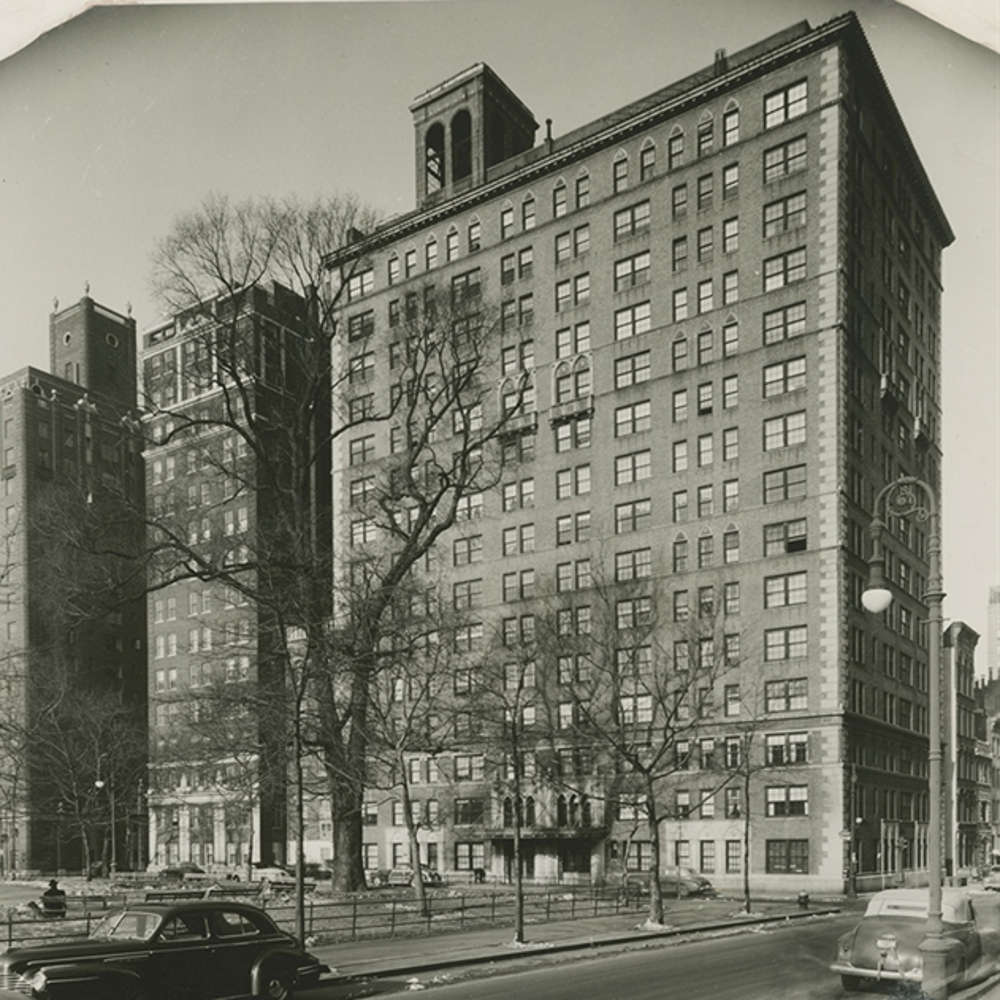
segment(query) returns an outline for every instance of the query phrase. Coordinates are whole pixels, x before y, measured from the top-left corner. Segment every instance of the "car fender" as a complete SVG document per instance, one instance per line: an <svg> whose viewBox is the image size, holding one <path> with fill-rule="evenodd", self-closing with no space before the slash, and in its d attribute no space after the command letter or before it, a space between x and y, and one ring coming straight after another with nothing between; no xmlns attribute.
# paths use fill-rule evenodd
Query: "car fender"
<svg viewBox="0 0 1000 1000"><path fill-rule="evenodd" d="M271 962L276 962L287 968L294 977L295 971L302 962L302 954L293 950L277 947L267 951L258 958L251 971L251 991L254 996L260 995L264 986L263 975L266 968Z"/></svg>
<svg viewBox="0 0 1000 1000"><path fill-rule="evenodd" d="M33 994L43 998L52 997L68 997L76 995L83 983L98 983L107 987L107 998L128 996L128 987L138 987L142 980L136 971L101 963L83 963L65 963L43 964L32 970L32 976L41 973L45 979L44 991Z"/></svg>

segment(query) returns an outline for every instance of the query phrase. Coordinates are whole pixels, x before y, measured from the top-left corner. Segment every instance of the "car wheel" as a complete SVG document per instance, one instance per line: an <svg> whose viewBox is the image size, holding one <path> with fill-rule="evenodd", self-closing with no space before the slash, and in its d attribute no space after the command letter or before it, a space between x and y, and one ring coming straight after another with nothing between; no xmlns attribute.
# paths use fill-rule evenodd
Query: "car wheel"
<svg viewBox="0 0 1000 1000"><path fill-rule="evenodd" d="M292 1000L292 977L287 971L275 968L266 970L262 979L262 991L261 996L267 1000Z"/></svg>
<svg viewBox="0 0 1000 1000"><path fill-rule="evenodd" d="M846 992L852 993L862 991L863 987L862 980L860 977L849 975L841 975L842 988Z"/></svg>

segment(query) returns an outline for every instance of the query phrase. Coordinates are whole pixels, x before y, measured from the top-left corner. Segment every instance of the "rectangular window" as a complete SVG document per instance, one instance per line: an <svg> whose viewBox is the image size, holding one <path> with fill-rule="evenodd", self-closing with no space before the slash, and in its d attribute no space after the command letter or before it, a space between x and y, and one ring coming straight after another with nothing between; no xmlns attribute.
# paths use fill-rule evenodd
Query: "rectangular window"
<svg viewBox="0 0 1000 1000"><path fill-rule="evenodd" d="M698 313L702 314L712 310L714 307L714 292L713 279L706 279L698 283Z"/></svg>
<svg viewBox="0 0 1000 1000"><path fill-rule="evenodd" d="M480 868L485 868L485 844L474 842L455 842L455 869L462 871L473 871Z"/></svg>
<svg viewBox="0 0 1000 1000"><path fill-rule="evenodd" d="M799 248L764 260L763 271L763 290L766 292L778 289L795 282L804 280L806 276L806 248Z"/></svg>
<svg viewBox="0 0 1000 1000"><path fill-rule="evenodd" d="M523 200L521 213L522 217L522 230L529 231L535 227L536 220L535 201L531 196Z"/></svg>
<svg viewBox="0 0 1000 1000"><path fill-rule="evenodd" d="M672 190L672 217L675 221L686 217L687 213L687 185L685 183L675 186Z"/></svg>
<svg viewBox="0 0 1000 1000"><path fill-rule="evenodd" d="M688 317L688 293L686 288L674 289L672 297L672 313L674 322L680 321Z"/></svg>
<svg viewBox="0 0 1000 1000"><path fill-rule="evenodd" d="M781 144L767 149L763 153L763 172L764 182L768 183L804 169L807 162L807 140L805 136L800 136Z"/></svg>
<svg viewBox="0 0 1000 1000"><path fill-rule="evenodd" d="M713 227L709 226L698 229L697 236L697 258L699 263L707 262L712 260L714 248L713 235Z"/></svg>
<svg viewBox="0 0 1000 1000"><path fill-rule="evenodd" d="M765 761L768 766L781 766L792 764L806 763L808 758L808 736L806 732L792 733L767 734L765 738Z"/></svg>
<svg viewBox="0 0 1000 1000"><path fill-rule="evenodd" d="M676 273L684 270L687 265L687 236L681 236L674 239L672 243L672 271Z"/></svg>
<svg viewBox="0 0 1000 1000"><path fill-rule="evenodd" d="M764 367L763 372L763 398L770 398L800 389L806 388L806 360L803 356L775 363Z"/></svg>
<svg viewBox="0 0 1000 1000"><path fill-rule="evenodd" d="M771 817L801 815L808 815L808 786L802 785L789 785L787 786L768 786L765 790L766 816Z"/></svg>
<svg viewBox="0 0 1000 1000"><path fill-rule="evenodd" d="M710 330L706 330L699 333L697 337L697 364L702 365L710 363L714 358L714 333Z"/></svg>
<svg viewBox="0 0 1000 1000"><path fill-rule="evenodd" d="M767 873L792 874L809 874L809 839L773 840L768 839L766 843L766 861L765 865Z"/></svg>
<svg viewBox="0 0 1000 1000"><path fill-rule="evenodd" d="M742 874L742 843L738 840L726 840L726 854L725 869L727 874ZM732 791L740 791L737 789L727 789L727 792Z"/></svg>
<svg viewBox="0 0 1000 1000"><path fill-rule="evenodd" d="M764 99L764 128L768 129L805 114L807 107L807 80L802 80L766 95Z"/></svg>
<svg viewBox="0 0 1000 1000"><path fill-rule="evenodd" d="M615 312L615 341L621 341L649 331L651 327L651 307L648 301L620 309Z"/></svg>
<svg viewBox="0 0 1000 1000"><path fill-rule="evenodd" d="M806 193L802 191L785 197L776 201L765 204L763 210L763 234L766 239L806 225Z"/></svg>
<svg viewBox="0 0 1000 1000"><path fill-rule="evenodd" d="M782 555L807 550L807 523L805 518L770 524L764 526L764 556Z"/></svg>
<svg viewBox="0 0 1000 1000"><path fill-rule="evenodd" d="M651 522L651 499L642 499L616 505L615 510L615 530L616 534L632 533L647 528Z"/></svg>
<svg viewBox="0 0 1000 1000"><path fill-rule="evenodd" d="M481 246L481 224L477 219L469 223L467 231L468 250L471 252L479 250Z"/></svg>
<svg viewBox="0 0 1000 1000"><path fill-rule="evenodd" d="M699 415L706 415L713 413L714 403L713 383L709 382L698 384L697 391L697 411Z"/></svg>
<svg viewBox="0 0 1000 1000"><path fill-rule="evenodd" d="M807 626L803 625L765 630L765 662L793 659L801 659L807 655L808 647Z"/></svg>
<svg viewBox="0 0 1000 1000"><path fill-rule="evenodd" d="M675 540L672 547L672 565L674 573L686 572L688 560L688 544L686 539L681 538Z"/></svg>
<svg viewBox="0 0 1000 1000"><path fill-rule="evenodd" d="M774 608L805 604L807 596L807 575L805 571L765 577L764 600L764 608Z"/></svg>
<svg viewBox="0 0 1000 1000"><path fill-rule="evenodd" d="M797 465L790 467L765 472L763 478L763 500L765 504L781 502L787 500L799 500L805 498L807 485L806 480L806 465Z"/></svg>
<svg viewBox="0 0 1000 1000"><path fill-rule="evenodd" d="M616 261L614 265L614 291L619 292L643 283L649 280L650 270L650 251L644 251L629 257Z"/></svg>
<svg viewBox="0 0 1000 1000"><path fill-rule="evenodd" d="M733 217L723 221L722 226L722 248L724 253L728 254L736 252L739 247L739 221L738 217Z"/></svg>
<svg viewBox="0 0 1000 1000"><path fill-rule="evenodd" d="M765 345L774 344L799 335L805 332L806 313L806 302L799 302L788 306L763 313L763 340Z"/></svg>
<svg viewBox="0 0 1000 1000"><path fill-rule="evenodd" d="M688 410L688 394L687 389L680 389L674 391L672 399L672 416L673 422L681 422L687 420ZM675 364L675 371L677 369Z"/></svg>
<svg viewBox="0 0 1000 1000"><path fill-rule="evenodd" d="M698 467L701 468L711 465L714 459L714 434L708 433L699 436L697 440L698 450Z"/></svg>
<svg viewBox="0 0 1000 1000"><path fill-rule="evenodd" d="M672 500L672 515L673 523L681 523L687 519L688 505L688 490L680 490L674 492Z"/></svg>
<svg viewBox="0 0 1000 1000"><path fill-rule="evenodd" d="M567 212L567 190L565 184L560 182L553 190L552 199L552 210L553 218L562 218Z"/></svg>
<svg viewBox="0 0 1000 1000"><path fill-rule="evenodd" d="M649 400L645 400L616 408L615 413L615 437L617 438L647 431L651 428L651 404Z"/></svg>
<svg viewBox="0 0 1000 1000"><path fill-rule="evenodd" d="M722 408L729 411L739 404L740 398L740 379L739 375L727 375L722 381Z"/></svg>
<svg viewBox="0 0 1000 1000"><path fill-rule="evenodd" d="M614 481L616 486L629 484L650 478L651 474L651 452L649 449L615 457L615 468Z"/></svg>
<svg viewBox="0 0 1000 1000"><path fill-rule="evenodd" d="M616 359L614 367L614 383L616 390L649 381L650 376L650 351L646 351Z"/></svg>
<svg viewBox="0 0 1000 1000"><path fill-rule="evenodd" d="M650 547L636 550L616 553L615 558L615 579L618 583L651 577L652 573L652 556Z"/></svg>
<svg viewBox="0 0 1000 1000"><path fill-rule="evenodd" d="M569 231L555 235L555 260L557 264L567 261L572 258L572 250L571 233Z"/></svg>
<svg viewBox="0 0 1000 1000"><path fill-rule="evenodd" d="M697 207L698 211L704 211L712 207L714 190L714 178L712 174L708 174L702 176L697 179L696 189L697 193Z"/></svg>
<svg viewBox="0 0 1000 1000"><path fill-rule="evenodd" d="M739 506L739 481L735 479L723 481L723 512L728 513L736 511Z"/></svg>
<svg viewBox="0 0 1000 1000"><path fill-rule="evenodd" d="M729 305L736 303L739 299L739 272L735 271L726 272L723 276L723 305Z"/></svg>
<svg viewBox="0 0 1000 1000"><path fill-rule="evenodd" d="M735 427L723 429L723 461L734 461L738 459L739 455L739 429Z"/></svg>
<svg viewBox="0 0 1000 1000"><path fill-rule="evenodd" d="M723 199L731 199L737 196L739 189L739 164L730 164L723 168L722 177Z"/></svg>
<svg viewBox="0 0 1000 1000"><path fill-rule="evenodd" d="M613 234L615 242L638 234L647 231L650 225L650 202L646 200L615 212L613 219Z"/></svg>
<svg viewBox="0 0 1000 1000"><path fill-rule="evenodd" d="M781 415L763 420L763 451L770 451L805 443L806 439L806 414L804 410Z"/></svg>
<svg viewBox="0 0 1000 1000"><path fill-rule="evenodd" d="M560 359L590 350L590 321L583 321L572 327L563 328L556 331L556 358Z"/></svg>
<svg viewBox="0 0 1000 1000"><path fill-rule="evenodd" d="M672 450L672 471L675 473L686 471L688 467L688 446L686 440L681 440L673 443Z"/></svg>

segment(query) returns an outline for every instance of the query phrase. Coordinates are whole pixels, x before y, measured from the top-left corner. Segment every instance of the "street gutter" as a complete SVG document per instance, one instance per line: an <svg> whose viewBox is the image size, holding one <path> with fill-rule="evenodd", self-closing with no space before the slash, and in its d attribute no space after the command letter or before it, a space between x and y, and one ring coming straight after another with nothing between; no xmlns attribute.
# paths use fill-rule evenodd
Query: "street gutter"
<svg viewBox="0 0 1000 1000"><path fill-rule="evenodd" d="M358 971L324 978L322 982L326 984L416 974L454 968L509 961L537 956L593 949L605 946L679 937L722 930L729 930L784 923L811 917L835 915L842 912L840 907L828 908L764 916L731 919L661 929L636 929L626 932L556 943L525 944L519 947L487 954L472 954L468 956L407 963L365 972Z"/></svg>

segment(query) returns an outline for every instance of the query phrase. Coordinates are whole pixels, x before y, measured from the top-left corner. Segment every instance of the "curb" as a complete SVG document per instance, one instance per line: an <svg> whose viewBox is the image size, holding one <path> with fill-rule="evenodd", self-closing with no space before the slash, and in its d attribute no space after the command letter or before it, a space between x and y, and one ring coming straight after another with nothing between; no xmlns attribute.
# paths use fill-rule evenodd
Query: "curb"
<svg viewBox="0 0 1000 1000"><path fill-rule="evenodd" d="M331 976L321 981L325 983L347 982L363 978L384 978L444 969L508 961L543 954L555 954L639 941L675 938L694 933L779 923L811 917L840 914L839 906L820 909L752 918L709 922L659 930L638 931L634 930L605 937L557 943L529 944L520 949L494 954L473 954L465 957L413 962L367 972L360 971Z"/></svg>

